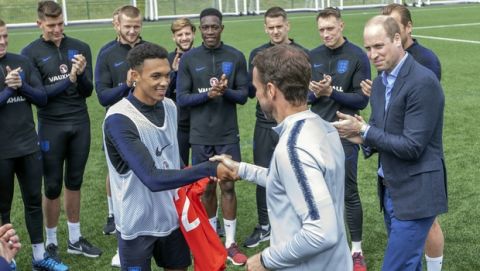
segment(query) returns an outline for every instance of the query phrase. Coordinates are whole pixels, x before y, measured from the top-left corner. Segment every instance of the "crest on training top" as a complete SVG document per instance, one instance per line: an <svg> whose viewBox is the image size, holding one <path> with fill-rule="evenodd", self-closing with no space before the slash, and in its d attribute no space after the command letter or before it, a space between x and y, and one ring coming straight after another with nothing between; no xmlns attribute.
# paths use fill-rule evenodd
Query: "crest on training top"
<svg viewBox="0 0 480 271"><path fill-rule="evenodd" d="M68 71L68 66L66 64L62 64L59 66L59 70L62 74L66 74Z"/></svg>
<svg viewBox="0 0 480 271"><path fill-rule="evenodd" d="M337 66L336 68L338 73L342 74L346 72L348 69L349 64L349 60L340 60L337 62Z"/></svg>
<svg viewBox="0 0 480 271"><path fill-rule="evenodd" d="M234 62L222 62L222 69L223 75L224 73L227 77L228 76L232 73L233 63Z"/></svg>
<svg viewBox="0 0 480 271"><path fill-rule="evenodd" d="M218 78L215 77L211 77L210 80L210 86L212 87L218 84L219 82Z"/></svg>

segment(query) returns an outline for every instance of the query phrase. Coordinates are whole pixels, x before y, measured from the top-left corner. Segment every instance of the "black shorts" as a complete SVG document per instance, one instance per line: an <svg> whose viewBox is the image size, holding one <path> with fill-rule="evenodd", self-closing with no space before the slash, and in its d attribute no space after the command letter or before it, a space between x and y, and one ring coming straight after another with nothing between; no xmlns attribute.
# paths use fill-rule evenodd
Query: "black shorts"
<svg viewBox="0 0 480 271"><path fill-rule="evenodd" d="M192 166L206 161L211 157L215 155L226 154L232 156L232 159L236 161L241 161L241 156L239 143L233 143L235 144L217 145L205 145L193 144L191 145L192 151Z"/></svg>
<svg viewBox="0 0 480 271"><path fill-rule="evenodd" d="M64 180L66 188L73 191L80 190L83 179L83 175L89 154L91 137L90 132L90 125L89 121L77 124L60 124L42 123L40 120L39 127L40 148L42 152L45 187L45 196L50 199L55 199L59 197L62 187L62 180Z"/></svg>
<svg viewBox="0 0 480 271"><path fill-rule="evenodd" d="M122 270L128 271L132 270L139 271L151 271L151 261L152 255L157 265L166 269L184 269L191 265L190 251L185 239L180 229L176 229L169 235L164 237L146 236L140 236L132 240L123 240L120 233L117 234L119 253Z"/></svg>

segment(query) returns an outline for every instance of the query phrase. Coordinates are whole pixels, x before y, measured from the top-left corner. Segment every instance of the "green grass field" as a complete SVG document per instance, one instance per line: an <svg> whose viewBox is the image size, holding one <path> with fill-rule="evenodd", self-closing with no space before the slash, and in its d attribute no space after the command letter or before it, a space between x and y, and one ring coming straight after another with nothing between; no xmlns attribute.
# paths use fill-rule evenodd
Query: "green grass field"
<svg viewBox="0 0 480 271"><path fill-rule="evenodd" d="M446 96L444 136L444 147L448 171L449 213L441 216L440 220L445 236L445 247L444 270L480 270L480 262L477 257L480 250L480 213L477 208L480 204L479 181L480 165L478 156L480 152L478 114L479 95L478 72L480 68L480 25L479 21L480 5L475 4L436 6L411 9L415 25L414 34L422 36L419 41L438 55L442 63L442 83ZM116 242L114 237L101 234L107 211L105 189L106 164L101 148L102 135L100 127L105 113L94 94L88 101L92 131L92 144L84 180L81 217L82 234L105 251L99 259L90 259L66 254L67 232L64 212L61 216L58 233L62 260L74 270L111 270L110 261L115 252ZM369 270L379 270L381 266L386 236L376 194L376 159L364 160L360 158L358 178L364 211L364 236L363 247ZM224 42L234 46L243 51L247 57L251 50L268 40L263 30L263 17L244 17L225 18ZM238 211L237 242L242 243L256 224L255 198L254 185L241 181L237 183ZM316 29L314 13L295 13L290 15L291 37L307 48L314 48L321 43ZM83 40L90 44L94 58L102 45L114 38L114 34L109 24L102 25L72 26L65 29L67 35ZM12 215L12 220L22 239L23 248L17 257L19 270L30 270L31 250L23 216L23 206L17 186ZM238 107L243 161L252 162L252 139L254 120L255 101L249 101L246 105ZM379 12L374 10L343 11L346 24L345 35L353 42L361 46L363 26L368 19ZM142 36L146 40L157 43L172 51L173 47L168 21L145 24ZM10 52L17 52L40 34L39 29L10 29ZM265 245L244 251L250 255L259 252ZM227 270L244 270L229 265ZM197 34L196 44L200 44L200 35ZM361 114L368 117L368 109ZM440 40L435 38L447 38L452 40Z"/></svg>

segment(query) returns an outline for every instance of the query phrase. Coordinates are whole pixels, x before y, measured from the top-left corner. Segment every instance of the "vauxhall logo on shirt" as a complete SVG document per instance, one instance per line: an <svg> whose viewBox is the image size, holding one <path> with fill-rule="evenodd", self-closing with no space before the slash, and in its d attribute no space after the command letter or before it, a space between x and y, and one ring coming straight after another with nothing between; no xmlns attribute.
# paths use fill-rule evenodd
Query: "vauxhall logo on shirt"
<svg viewBox="0 0 480 271"><path fill-rule="evenodd" d="M27 100L22 96L16 96L14 97L10 97L7 101L6 103L9 104L23 102Z"/></svg>
<svg viewBox="0 0 480 271"><path fill-rule="evenodd" d="M222 62L221 65L222 74L225 74L227 77L231 75L233 68L233 62L229 62L225 61L226 62ZM219 79L215 77L211 77L209 80L210 87L208 88L199 88L197 89L199 93L201 93L208 92L214 85L218 84L219 80ZM206 67L204 66L200 66L202 67L196 67L195 70L198 73L206 70Z"/></svg>

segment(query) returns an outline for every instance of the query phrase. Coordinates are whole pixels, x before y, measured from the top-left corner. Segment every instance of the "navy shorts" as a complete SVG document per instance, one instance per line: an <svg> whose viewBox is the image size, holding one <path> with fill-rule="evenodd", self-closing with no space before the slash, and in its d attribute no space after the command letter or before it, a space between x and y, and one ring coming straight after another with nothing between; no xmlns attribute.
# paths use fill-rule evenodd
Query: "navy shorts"
<svg viewBox="0 0 480 271"><path fill-rule="evenodd" d="M146 236L140 236L132 240L126 240L122 239L120 233L117 234L119 253L122 270L129 271L151 271L151 261L152 255L155 260L157 266L167 269L184 269L191 265L190 251L185 239L180 229L176 229L169 235L164 237Z"/></svg>
<svg viewBox="0 0 480 271"><path fill-rule="evenodd" d="M236 161L241 161L240 146L238 142L233 144L219 145L205 145L193 144L191 145L192 151L192 165L194 165L207 161L211 156L225 154L232 156L232 159Z"/></svg>

